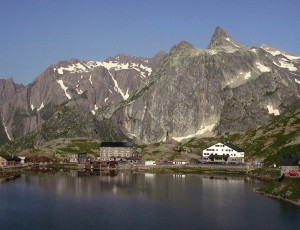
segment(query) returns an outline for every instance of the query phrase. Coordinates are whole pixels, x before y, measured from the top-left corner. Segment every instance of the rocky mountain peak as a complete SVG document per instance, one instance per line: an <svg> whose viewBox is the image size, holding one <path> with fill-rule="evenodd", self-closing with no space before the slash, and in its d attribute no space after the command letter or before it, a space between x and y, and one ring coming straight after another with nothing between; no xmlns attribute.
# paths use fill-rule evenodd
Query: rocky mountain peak
<svg viewBox="0 0 300 230"><path fill-rule="evenodd" d="M8 79L0 79L0 107L8 100L9 100L16 94L20 92L25 88L22 84L20 85L15 83L12 77Z"/></svg>
<svg viewBox="0 0 300 230"><path fill-rule="evenodd" d="M220 47L225 46L236 47L240 47L241 45L237 42L227 33L220 27L216 27L215 31L208 46L208 49L211 49Z"/></svg>
<svg viewBox="0 0 300 230"><path fill-rule="evenodd" d="M181 53L187 51L189 51L195 49L195 47L190 43L186 41L183 41L179 43L172 47L170 51L171 55L173 53Z"/></svg>

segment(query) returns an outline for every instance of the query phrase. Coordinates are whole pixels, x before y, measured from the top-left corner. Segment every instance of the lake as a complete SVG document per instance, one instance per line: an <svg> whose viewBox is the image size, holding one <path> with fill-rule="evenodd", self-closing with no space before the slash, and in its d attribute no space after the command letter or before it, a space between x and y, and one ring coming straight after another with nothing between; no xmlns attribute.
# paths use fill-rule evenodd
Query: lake
<svg viewBox="0 0 300 230"><path fill-rule="evenodd" d="M51 174L47 173L32 173L24 175L13 181L0 183L0 229L25 229L29 230L40 229L134 229L270 229L300 229L300 207L252 192L252 187L256 186L261 182L244 178L213 179L201 175L181 174L122 173L107 175L89 175L81 172L74 171Z"/></svg>

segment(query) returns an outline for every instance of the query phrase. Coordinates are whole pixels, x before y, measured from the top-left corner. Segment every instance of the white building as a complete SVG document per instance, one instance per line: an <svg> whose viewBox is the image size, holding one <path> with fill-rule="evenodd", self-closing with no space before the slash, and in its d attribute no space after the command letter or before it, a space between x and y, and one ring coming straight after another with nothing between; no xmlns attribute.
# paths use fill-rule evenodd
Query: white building
<svg viewBox="0 0 300 230"><path fill-rule="evenodd" d="M204 160L210 162L234 163L244 163L244 151L238 147L230 143L220 142L203 150L203 155L202 155Z"/></svg>
<svg viewBox="0 0 300 230"><path fill-rule="evenodd" d="M156 165L156 162L151 160L147 160L149 161L145 161L145 165L149 165L147 166L152 165Z"/></svg>

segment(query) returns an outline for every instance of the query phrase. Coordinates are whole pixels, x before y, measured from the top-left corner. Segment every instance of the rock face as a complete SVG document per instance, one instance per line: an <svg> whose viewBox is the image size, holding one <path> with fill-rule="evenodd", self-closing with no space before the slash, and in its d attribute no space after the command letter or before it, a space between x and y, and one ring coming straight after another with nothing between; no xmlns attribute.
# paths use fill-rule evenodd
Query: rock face
<svg viewBox="0 0 300 230"><path fill-rule="evenodd" d="M65 137L79 135L90 136L93 129L100 140L120 140L130 138L140 142L151 143L163 141L168 137L179 141L183 139L201 135L216 135L237 132L243 132L266 123L279 116L300 110L300 57L263 45L259 47L247 47L241 45L218 26L207 49L199 49L187 42L182 42L174 46L167 55L161 53L150 59L146 59L121 55L109 58L104 62L83 61L73 60L66 62L62 62L50 67L23 91L3 105L3 121L12 139L20 137L44 124L53 132L58 129ZM73 117L61 108L72 101L69 108L86 122L89 132L79 132L84 128L78 124L64 127L63 122L73 124L68 117ZM40 144L56 136L52 135L38 139ZM88 112L88 117L83 115ZM55 124L61 124L57 128Z"/></svg>
<svg viewBox="0 0 300 230"><path fill-rule="evenodd" d="M182 42L172 48L170 52L162 61L158 68L151 76L144 88L140 90L139 96L128 100L128 104L111 116L118 116L128 135L143 142L148 143L163 141L167 134L174 139L179 141L184 138L207 134L207 132L218 134L237 132L242 132L269 122L277 116L300 109L300 58L266 46L256 47L244 47L235 42L228 34L218 27L213 36L208 49L204 50L196 48L186 42Z"/></svg>
<svg viewBox="0 0 300 230"><path fill-rule="evenodd" d="M126 100L139 86L141 82L151 74L152 68L156 66L160 59L164 54L161 53L149 59L123 55L119 55L110 58L103 62L89 61L81 61L74 59L67 61L63 61L49 67L21 92L4 103L2 115L3 117L3 123L7 130L7 135L9 139L13 140L22 136L38 128L56 112L62 104L70 100L75 100L80 108L86 112L95 115L98 109L111 103L116 103Z"/></svg>
<svg viewBox="0 0 300 230"><path fill-rule="evenodd" d="M7 131L5 126L3 125L2 108L5 103L6 102L10 100L16 95L20 93L25 87L23 85L19 85L14 82L12 78L11 78L7 80L0 79L0 117L1 121L0 130L0 144L1 144L7 141L8 139Z"/></svg>

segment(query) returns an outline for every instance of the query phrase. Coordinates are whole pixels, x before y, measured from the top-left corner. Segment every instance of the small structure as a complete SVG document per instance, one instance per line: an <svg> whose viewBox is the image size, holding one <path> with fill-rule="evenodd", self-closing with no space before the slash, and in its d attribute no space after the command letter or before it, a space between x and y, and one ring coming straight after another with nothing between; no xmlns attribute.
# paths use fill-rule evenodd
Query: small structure
<svg viewBox="0 0 300 230"><path fill-rule="evenodd" d="M300 177L300 167L298 166L281 166L281 175L283 175L289 177Z"/></svg>
<svg viewBox="0 0 300 230"><path fill-rule="evenodd" d="M117 158L127 158L132 157L134 152L133 149L133 142L102 142L100 145L100 159L105 161Z"/></svg>
<svg viewBox="0 0 300 230"><path fill-rule="evenodd" d="M156 165L156 162L152 160L147 160L149 161L145 161L145 165L149 166L154 165Z"/></svg>
<svg viewBox="0 0 300 230"><path fill-rule="evenodd" d="M21 165L25 164L26 158L27 157L23 157L19 156L18 159L19 157L21 161L20 162Z"/></svg>
<svg viewBox="0 0 300 230"><path fill-rule="evenodd" d="M174 159L172 162L172 164L177 165L187 165L188 163L188 161L183 159Z"/></svg>
<svg viewBox="0 0 300 230"><path fill-rule="evenodd" d="M207 148L203 150L203 157L204 161L210 162L227 163L233 163L237 164L240 163L244 163L244 151L238 147L230 143L220 142Z"/></svg>
<svg viewBox="0 0 300 230"><path fill-rule="evenodd" d="M69 158L69 162L72 163L78 163L78 154L72 154Z"/></svg>
<svg viewBox="0 0 300 230"><path fill-rule="evenodd" d="M87 154L85 153L78 153L78 163L81 164L85 164L87 160Z"/></svg>

